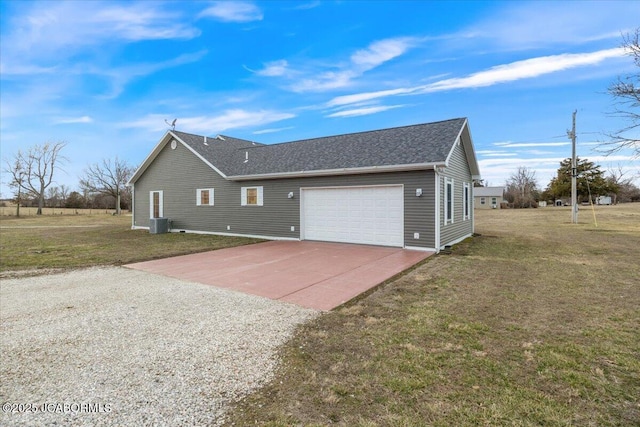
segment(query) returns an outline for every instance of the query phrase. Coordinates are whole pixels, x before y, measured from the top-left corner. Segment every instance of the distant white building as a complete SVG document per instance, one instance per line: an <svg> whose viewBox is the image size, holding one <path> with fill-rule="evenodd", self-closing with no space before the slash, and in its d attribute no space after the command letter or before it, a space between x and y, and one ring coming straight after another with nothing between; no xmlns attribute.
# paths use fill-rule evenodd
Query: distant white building
<svg viewBox="0 0 640 427"><path fill-rule="evenodd" d="M474 208L479 209L500 209L500 205L503 201L504 187L474 187Z"/></svg>
<svg viewBox="0 0 640 427"><path fill-rule="evenodd" d="M596 200L596 204L601 205L611 205L612 203L612 198L609 196L599 196Z"/></svg>

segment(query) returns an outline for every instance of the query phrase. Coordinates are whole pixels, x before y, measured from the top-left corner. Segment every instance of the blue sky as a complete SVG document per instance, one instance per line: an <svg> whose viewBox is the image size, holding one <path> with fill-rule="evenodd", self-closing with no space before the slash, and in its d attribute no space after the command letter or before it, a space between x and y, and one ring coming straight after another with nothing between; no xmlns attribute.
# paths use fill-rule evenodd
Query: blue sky
<svg viewBox="0 0 640 427"><path fill-rule="evenodd" d="M47 141L67 141L64 153L69 160L55 180L75 188L85 166L116 155L134 165L140 164L168 128L164 121L177 118L176 130L208 135L224 134L265 143L271 143L435 121L468 116L482 175L492 185L502 185L519 165L535 169L540 186L544 189L562 159L570 156L571 148L567 135L573 109L577 110L578 154L602 165L603 169L620 166L631 173L640 172L640 161L623 152L607 157L595 150L599 141L607 140L603 133L623 127L625 122L608 114L615 107L605 88L618 76L639 71L621 48L622 34L634 31L640 16L640 2L480 2L358 1L240 2L121 2L111 1L33 2L8 0L0 3L0 135L2 159L9 159L19 149ZM2 197L11 196L2 174Z"/></svg>

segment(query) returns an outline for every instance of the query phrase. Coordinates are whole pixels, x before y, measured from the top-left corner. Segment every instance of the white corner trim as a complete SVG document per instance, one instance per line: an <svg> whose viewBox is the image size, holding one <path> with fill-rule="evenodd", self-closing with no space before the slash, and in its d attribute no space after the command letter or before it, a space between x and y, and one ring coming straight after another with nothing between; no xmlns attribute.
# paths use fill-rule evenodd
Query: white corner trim
<svg viewBox="0 0 640 427"><path fill-rule="evenodd" d="M440 178L441 174L436 170L434 173L435 195L435 201L434 205L435 213L435 227L434 240L435 248L439 248L441 239L441 214L442 196L441 191Z"/></svg>

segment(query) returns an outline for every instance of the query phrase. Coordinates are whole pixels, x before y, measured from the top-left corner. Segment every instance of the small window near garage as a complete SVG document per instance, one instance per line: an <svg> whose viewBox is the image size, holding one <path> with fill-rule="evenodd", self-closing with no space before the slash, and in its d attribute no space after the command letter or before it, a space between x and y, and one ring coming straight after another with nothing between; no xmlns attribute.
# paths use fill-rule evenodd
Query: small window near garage
<svg viewBox="0 0 640 427"><path fill-rule="evenodd" d="M492 201L491 202L492 206L496 206L497 204L497 199L496 197L492 197Z"/></svg>
<svg viewBox="0 0 640 427"><path fill-rule="evenodd" d="M210 188L206 189L196 189L196 202L197 206L214 206L214 188Z"/></svg>
<svg viewBox="0 0 640 427"><path fill-rule="evenodd" d="M150 191L150 218L159 218L163 217L163 191Z"/></svg>
<svg viewBox="0 0 640 427"><path fill-rule="evenodd" d="M463 205L463 219L467 221L470 217L471 193L470 186L470 184L469 183L464 183Z"/></svg>
<svg viewBox="0 0 640 427"><path fill-rule="evenodd" d="M485 205L486 204L486 200L485 197L481 197L480 199L480 203L481 205Z"/></svg>
<svg viewBox="0 0 640 427"><path fill-rule="evenodd" d="M445 224L449 224L454 222L454 201L453 199L454 191L453 189L454 183L453 179L449 178L445 178Z"/></svg>
<svg viewBox="0 0 640 427"><path fill-rule="evenodd" d="M255 187L241 187L241 206L263 206L263 186L259 186Z"/></svg>

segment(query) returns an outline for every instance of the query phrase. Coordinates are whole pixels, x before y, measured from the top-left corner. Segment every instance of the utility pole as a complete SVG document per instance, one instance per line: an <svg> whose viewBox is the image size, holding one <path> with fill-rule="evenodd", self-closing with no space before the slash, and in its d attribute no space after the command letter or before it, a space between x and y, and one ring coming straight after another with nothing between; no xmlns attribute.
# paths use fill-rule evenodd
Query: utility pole
<svg viewBox="0 0 640 427"><path fill-rule="evenodd" d="M571 221L574 225L578 223L578 216L577 193L577 175L576 152L576 118L577 110L574 110L572 117L572 130L567 132L568 136L572 141L572 151L571 174L572 177L571 182L571 203L572 217Z"/></svg>

